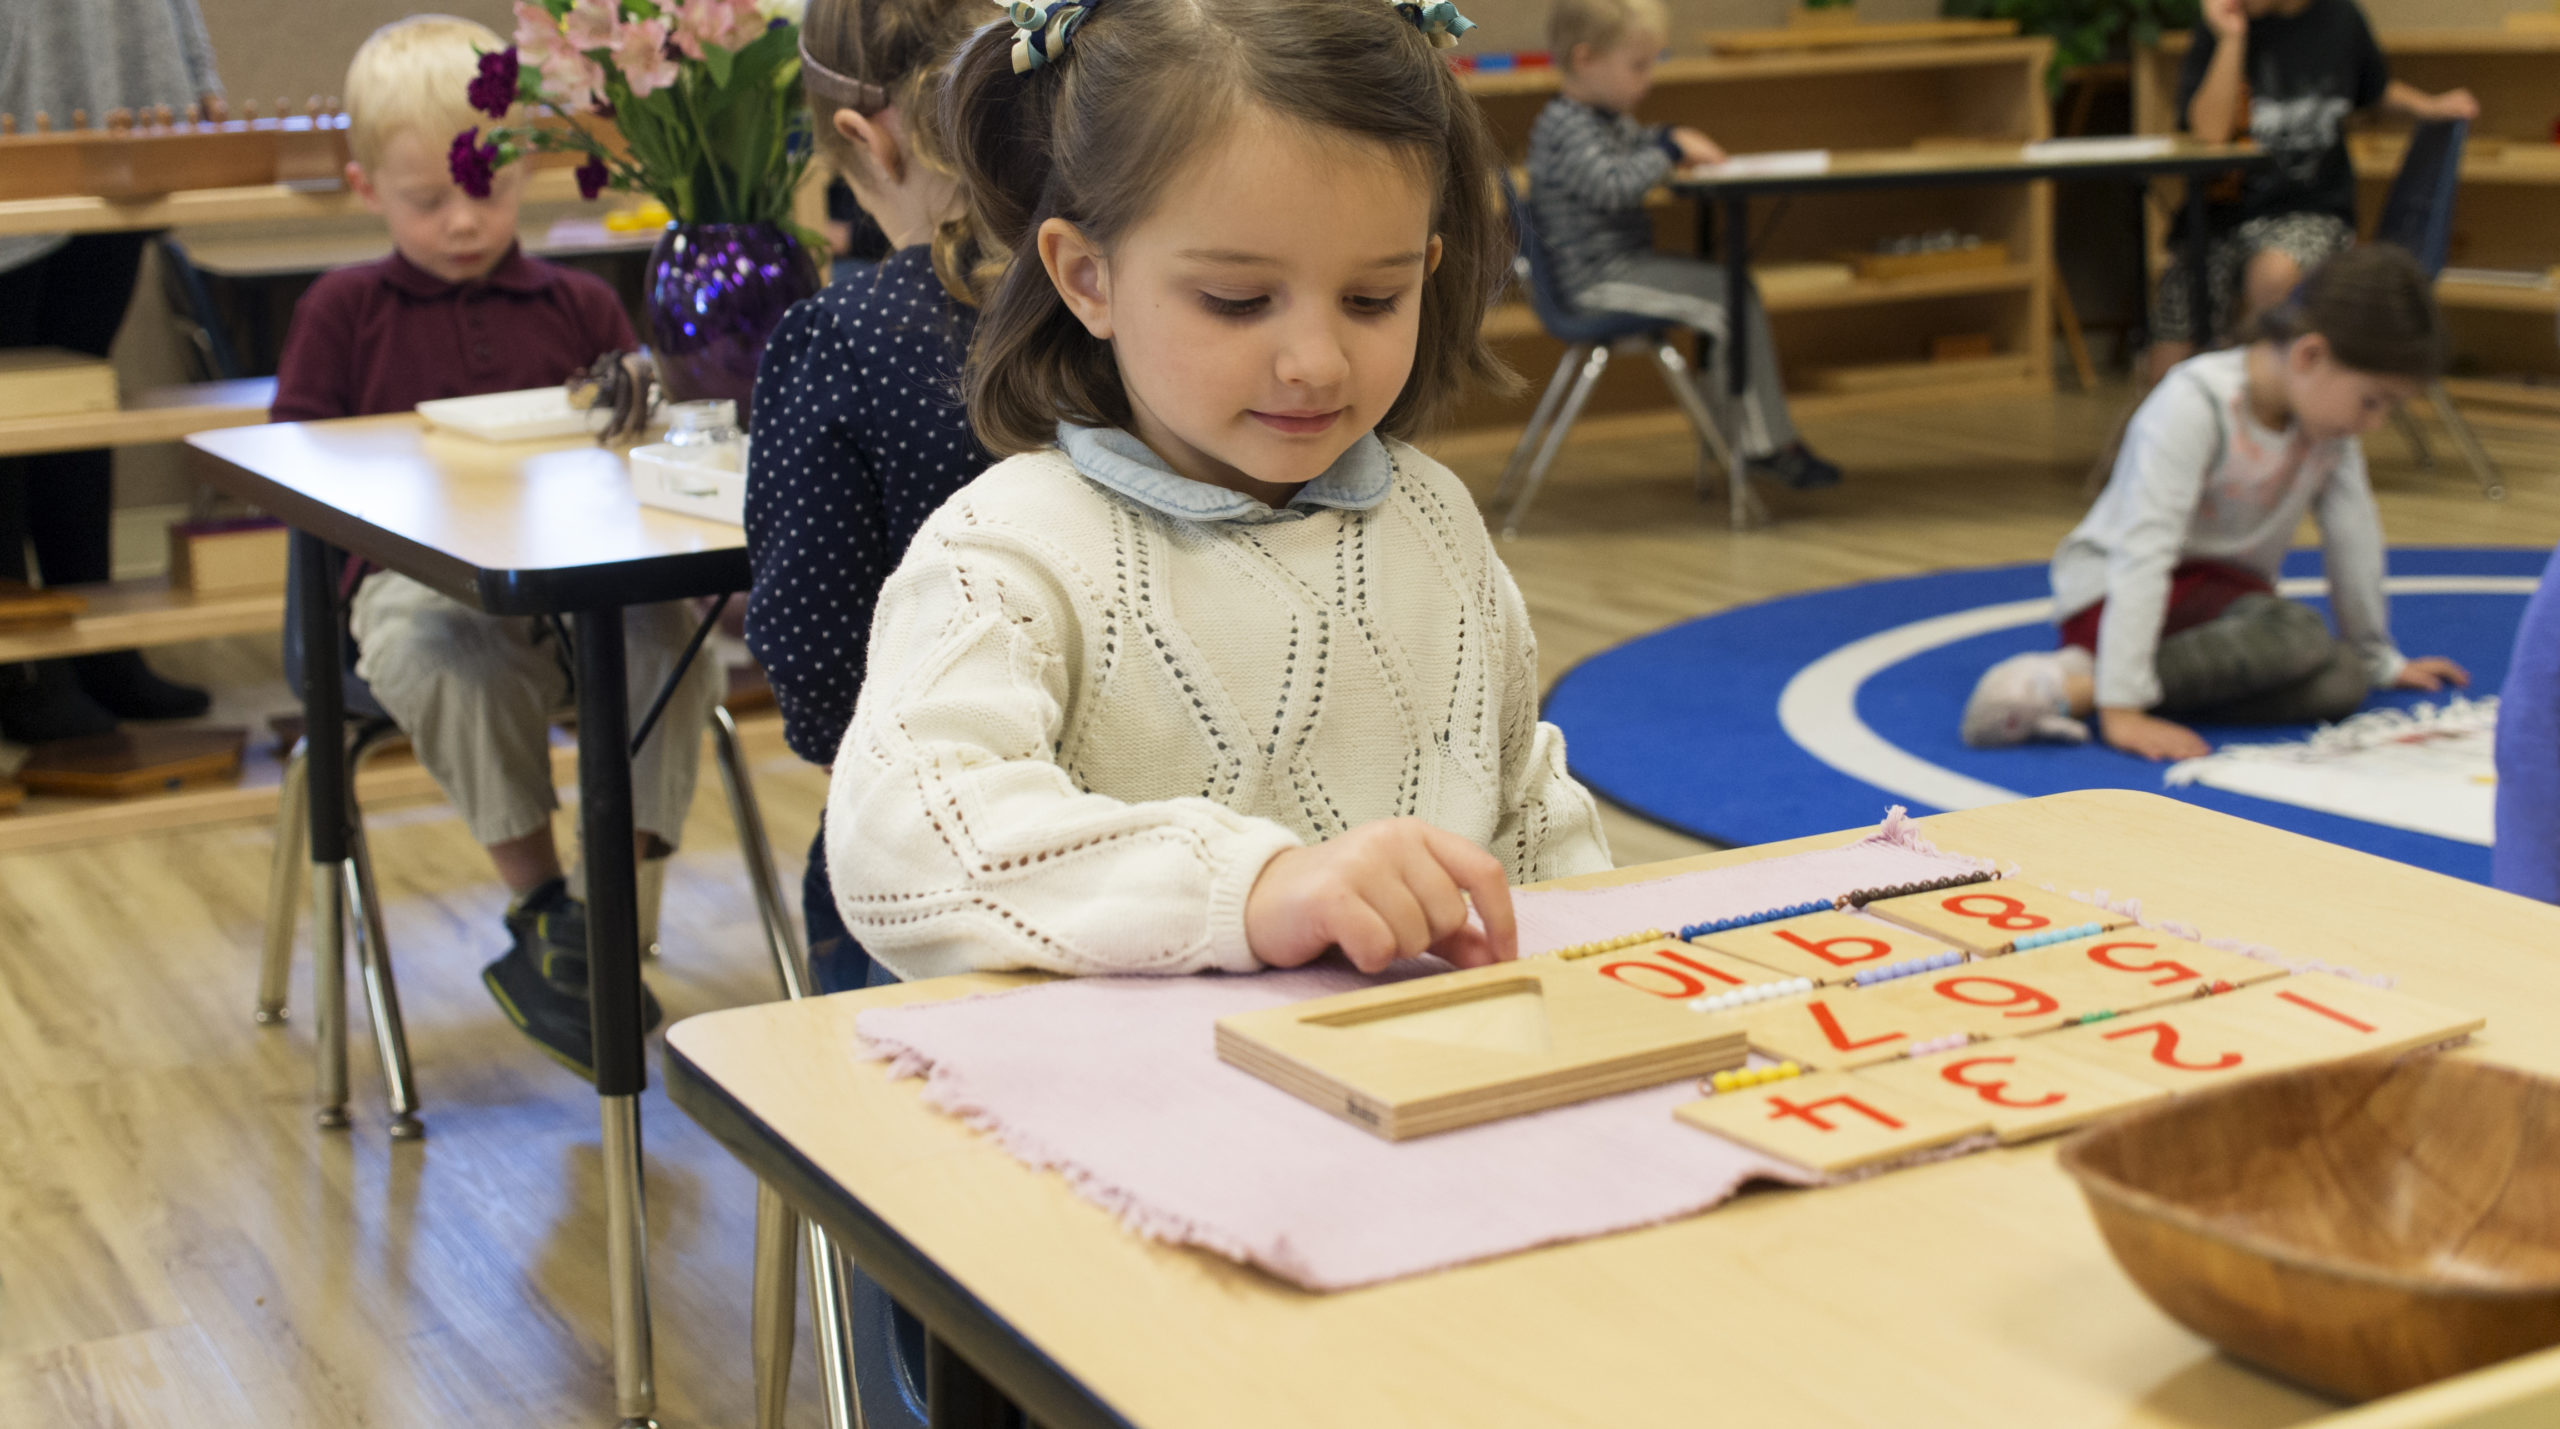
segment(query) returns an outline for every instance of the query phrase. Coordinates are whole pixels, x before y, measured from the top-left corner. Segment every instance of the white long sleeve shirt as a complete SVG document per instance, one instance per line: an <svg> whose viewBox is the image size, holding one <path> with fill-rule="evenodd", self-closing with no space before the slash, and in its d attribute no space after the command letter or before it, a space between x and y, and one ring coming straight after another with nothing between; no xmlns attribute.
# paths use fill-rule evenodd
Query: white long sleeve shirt
<svg viewBox="0 0 2560 1429"><path fill-rule="evenodd" d="M2246 346L2202 355L2175 367L2140 406L2127 431L2111 479L2086 518L2062 543L2051 565L2055 616L2062 621L2103 599L2096 655L2097 705L2149 709L2162 697L2154 662L2164 623L2172 573L2183 562L2209 561L2251 571L2273 583L2305 513L2318 519L2333 616L2341 637L2360 650L2376 687L2388 685L2405 663L2389 634L2383 538L2360 441L2352 437L2313 442L2298 430L2272 431L2256 418L2247 399Z"/></svg>
<svg viewBox="0 0 2560 1429"><path fill-rule="evenodd" d="M1243 925L1246 896L1272 856L1376 819L1413 815L1489 848L1516 883L1609 867L1594 801L1567 773L1561 733L1538 720L1535 649L1525 608L1461 483L1412 447L1368 437L1283 509L1175 475L1125 433L1062 428L1064 446L999 462L928 519L883 590L871 633L868 677L834 768L827 817L829 867L847 927L878 960L908 980L975 969L1036 968L1075 974L1253 970Z"/></svg>

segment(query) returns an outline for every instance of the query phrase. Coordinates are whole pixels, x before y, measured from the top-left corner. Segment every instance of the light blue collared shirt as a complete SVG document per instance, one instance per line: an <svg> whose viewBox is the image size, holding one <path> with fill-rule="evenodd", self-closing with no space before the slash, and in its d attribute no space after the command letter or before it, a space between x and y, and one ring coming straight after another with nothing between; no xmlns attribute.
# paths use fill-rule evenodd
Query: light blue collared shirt
<svg viewBox="0 0 2560 1429"><path fill-rule="evenodd" d="M1091 428L1061 422L1057 439L1078 472L1089 480L1146 507L1180 519L1204 522L1240 522L1252 524L1301 519L1318 507L1367 512L1382 503L1392 487L1395 466L1375 432L1364 434L1318 477L1302 486L1286 507L1274 509L1250 495L1182 477L1134 435L1117 428Z"/></svg>

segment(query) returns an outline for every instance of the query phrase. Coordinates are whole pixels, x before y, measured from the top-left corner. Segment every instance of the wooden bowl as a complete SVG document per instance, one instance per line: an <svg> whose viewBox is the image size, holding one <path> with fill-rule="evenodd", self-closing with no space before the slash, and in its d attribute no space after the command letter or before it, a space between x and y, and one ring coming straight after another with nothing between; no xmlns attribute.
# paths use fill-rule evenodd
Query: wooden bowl
<svg viewBox="0 0 2560 1429"><path fill-rule="evenodd" d="M2119 1264L2163 1311L2230 1354L2322 1392L2360 1402L2560 1342L2560 1083L2462 1056L2369 1057L2281 1074L2143 1108L2080 1134L2061 1151Z"/></svg>

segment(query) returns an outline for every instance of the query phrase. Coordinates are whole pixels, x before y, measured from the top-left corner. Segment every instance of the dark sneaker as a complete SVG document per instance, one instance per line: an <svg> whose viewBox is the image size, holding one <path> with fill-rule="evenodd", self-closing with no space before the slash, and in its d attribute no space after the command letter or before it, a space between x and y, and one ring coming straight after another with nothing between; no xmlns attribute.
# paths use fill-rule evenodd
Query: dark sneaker
<svg viewBox="0 0 2560 1429"><path fill-rule="evenodd" d="M127 650L76 657L70 663L80 686L93 700L121 720L171 720L195 718L207 714L212 700L207 690L166 680L150 669L138 651Z"/></svg>
<svg viewBox="0 0 2560 1429"><path fill-rule="evenodd" d="M1774 479L1795 490L1815 490L1838 485L1842 479L1841 468L1816 455L1799 441L1770 456L1752 459L1749 464L1752 473Z"/></svg>
<svg viewBox="0 0 2560 1429"><path fill-rule="evenodd" d="M586 912L583 902L568 894L564 880L554 878L511 905L504 919L517 948L526 951L538 976L557 993L585 1002L589 991ZM654 1030L664 1020L661 1007L644 982L641 989L643 1031Z"/></svg>
<svg viewBox="0 0 2560 1429"><path fill-rule="evenodd" d="M553 1059L588 1082L594 1082L593 1043L588 1004L584 998L567 996L551 986L539 973L521 941L508 953L485 967L481 979L513 1025Z"/></svg>

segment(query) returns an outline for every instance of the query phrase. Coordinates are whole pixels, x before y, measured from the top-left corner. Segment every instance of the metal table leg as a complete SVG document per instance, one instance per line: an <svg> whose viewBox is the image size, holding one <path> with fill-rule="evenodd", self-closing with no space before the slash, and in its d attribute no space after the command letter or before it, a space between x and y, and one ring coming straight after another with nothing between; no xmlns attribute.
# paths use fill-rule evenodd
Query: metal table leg
<svg viewBox="0 0 2560 1429"><path fill-rule="evenodd" d="M306 783L314 948L313 994L316 1044L316 1124L325 1130L348 1126L345 981L345 882L349 852L347 833L349 801L347 746L344 734L343 656L339 627L336 553L320 538L298 530L292 538L301 546L298 577L302 582L300 613L304 651L303 696L306 738Z"/></svg>
<svg viewBox="0 0 2560 1429"><path fill-rule="evenodd" d="M646 1269L646 1231L639 1096L645 1086L637 915L637 888L624 622L619 607L575 614L581 838L587 881L587 909L594 1062L600 1103L608 1233L607 1259L615 1364L616 1407L624 1429L648 1429L656 1420Z"/></svg>

